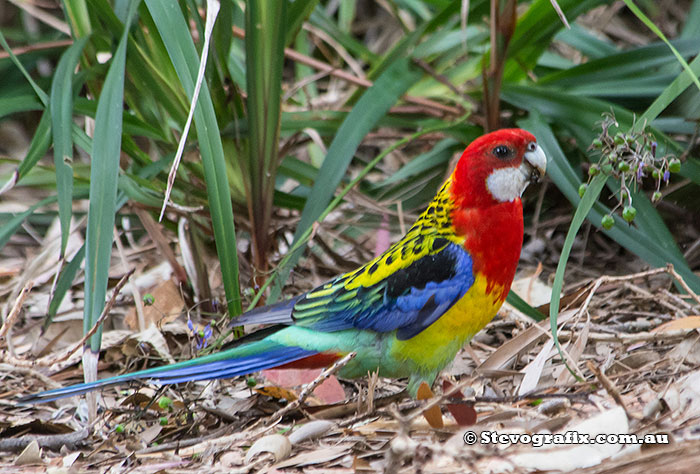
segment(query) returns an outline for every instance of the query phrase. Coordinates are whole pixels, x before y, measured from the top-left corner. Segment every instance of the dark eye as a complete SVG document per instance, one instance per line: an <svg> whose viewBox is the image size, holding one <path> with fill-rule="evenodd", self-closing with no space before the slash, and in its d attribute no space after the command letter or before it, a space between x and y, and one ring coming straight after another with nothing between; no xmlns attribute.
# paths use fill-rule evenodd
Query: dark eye
<svg viewBox="0 0 700 474"><path fill-rule="evenodd" d="M496 157L500 159L508 159L512 157L513 155L513 150L508 147L504 145L500 145L496 147L492 150L492 154Z"/></svg>

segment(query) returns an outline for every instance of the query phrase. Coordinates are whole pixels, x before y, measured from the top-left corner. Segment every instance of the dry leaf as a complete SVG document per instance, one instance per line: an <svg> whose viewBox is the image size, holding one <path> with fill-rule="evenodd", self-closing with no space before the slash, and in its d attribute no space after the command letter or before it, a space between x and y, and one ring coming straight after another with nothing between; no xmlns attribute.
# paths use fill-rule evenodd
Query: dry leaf
<svg viewBox="0 0 700 474"><path fill-rule="evenodd" d="M163 428L160 424L153 424L152 426L148 427L144 430L138 434L138 436L142 442L148 445L160 434Z"/></svg>
<svg viewBox="0 0 700 474"><path fill-rule="evenodd" d="M540 280L536 273L531 276L517 279L512 282L511 290L513 291L525 301L533 307L537 307L547 303L551 300L552 288Z"/></svg>
<svg viewBox="0 0 700 474"><path fill-rule="evenodd" d="M679 405L684 421L695 417L700 416L700 371L696 371L681 379L675 383L679 394Z"/></svg>
<svg viewBox="0 0 700 474"><path fill-rule="evenodd" d="M146 327L153 325L160 325L175 320L181 313L185 304L181 296L180 290L172 280L169 279L162 282L150 292L153 297L153 305L144 306L144 317ZM132 329L138 329L138 321L135 307L131 307L125 318L125 323Z"/></svg>
<svg viewBox="0 0 700 474"><path fill-rule="evenodd" d="M593 466L608 458L619 451L623 444L588 444L566 445L560 448L553 448L554 445L545 445L539 448L532 448L525 452L519 453L508 457L509 461L520 469L569 471ZM623 407L617 407L601 413L580 423L574 427L570 427L566 431L575 431L581 434L588 434L592 437L598 434L627 434L629 430L628 420Z"/></svg>
<svg viewBox="0 0 700 474"><path fill-rule="evenodd" d="M298 467L328 462L338 458L350 452L351 445L346 444L344 445L338 445L326 448L316 449L302 453L273 466L273 468L281 469L291 467Z"/></svg>
<svg viewBox="0 0 700 474"><path fill-rule="evenodd" d="M293 444L297 444L308 439L312 439L320 437L337 426L334 422L327 420L313 420L301 426L292 432L288 437L289 441Z"/></svg>
<svg viewBox="0 0 700 474"><path fill-rule="evenodd" d="M299 387L309 383L316 379L322 371L322 369L267 369L262 372L266 379L278 386L290 389L294 387ZM318 398L323 404L331 404L345 401L346 397L345 392L335 376L331 376L320 384L313 392L314 396Z"/></svg>
<svg viewBox="0 0 700 474"><path fill-rule="evenodd" d="M41 455L41 450L36 440L33 440L22 452L14 461L14 465L19 466L34 464L42 464L43 462Z"/></svg>
<svg viewBox="0 0 700 474"><path fill-rule="evenodd" d="M78 451L65 456L63 458L61 463L63 467L71 467L75 462L82 454L82 453Z"/></svg>
<svg viewBox="0 0 700 474"><path fill-rule="evenodd" d="M240 466L243 464L244 460L243 456L237 451L228 451L219 457L218 463L222 466L228 468L236 466Z"/></svg>
<svg viewBox="0 0 700 474"><path fill-rule="evenodd" d="M548 319L530 327L502 345L484 361L479 366L476 370L480 372L499 369L505 366L509 361L522 352L527 350L538 341L548 335L549 321ZM559 314L558 323L560 326L576 314L577 310L570 310Z"/></svg>
<svg viewBox="0 0 700 474"><path fill-rule="evenodd" d="M475 424L477 420L477 415L473 402L465 402L461 403L449 403L445 405L459 426L470 426ZM464 400L464 394L459 390L449 397L450 400ZM454 386L447 380L443 380L443 393L447 393Z"/></svg>
<svg viewBox="0 0 700 474"><path fill-rule="evenodd" d="M136 357L141 356L142 352L136 347L143 343L147 343L156 351L158 355L169 363L174 363L175 361L170 353L170 351L166 340L161 332L155 325L151 325L145 330L133 335L127 339L122 347L122 352L126 355Z"/></svg>
<svg viewBox="0 0 700 474"><path fill-rule="evenodd" d="M423 412L424 417L431 427L436 429L443 428L444 424L441 411L439 405L434 405ZM432 398L434 395L432 391L426 382L422 382L419 387L416 396L416 400L424 400Z"/></svg>
<svg viewBox="0 0 700 474"><path fill-rule="evenodd" d="M275 386L262 386L253 388L254 391L263 395L278 399L284 399L288 401L293 401L299 399L296 393L290 390L281 387Z"/></svg>
<svg viewBox="0 0 700 474"><path fill-rule="evenodd" d="M573 346L568 349L568 354L570 357L569 363L573 366L577 365L580 358L587 344L590 328L590 319L587 318L583 328L580 332ZM568 367L562 365L559 369L558 367L559 373L556 377L555 385L565 385L572 381L574 377L572 373L566 368Z"/></svg>
<svg viewBox="0 0 700 474"><path fill-rule="evenodd" d="M662 324L651 330L652 333L661 332L665 332L686 329L696 329L700 328L700 315L695 315L672 320Z"/></svg>
<svg viewBox="0 0 700 474"><path fill-rule="evenodd" d="M272 434L258 439L251 447L248 451L245 457L245 464L249 464L252 459L257 455L261 453L270 453L274 456L275 462L279 462L290 455L292 446L288 438L279 434Z"/></svg>
<svg viewBox="0 0 700 474"><path fill-rule="evenodd" d="M518 395L523 395L532 391L536 388L541 376L546 362L552 354L552 350L554 345L554 340L550 338L545 343L538 354L533 361L528 364L522 371L524 375L518 390Z"/></svg>
<svg viewBox="0 0 700 474"><path fill-rule="evenodd" d="M697 334L691 333L684 339L675 345L671 351L667 355L668 358L675 363L679 362L683 362L693 366L700 364L700 343Z"/></svg>

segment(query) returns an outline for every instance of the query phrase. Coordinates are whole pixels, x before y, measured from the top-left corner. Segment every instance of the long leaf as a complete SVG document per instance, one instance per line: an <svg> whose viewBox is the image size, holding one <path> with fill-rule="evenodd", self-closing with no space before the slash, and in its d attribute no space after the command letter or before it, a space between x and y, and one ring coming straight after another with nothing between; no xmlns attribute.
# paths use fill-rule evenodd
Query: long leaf
<svg viewBox="0 0 700 474"><path fill-rule="evenodd" d="M81 53L87 41L87 36L79 39L65 51L60 60L54 74L50 95L50 106L53 138L54 144L54 159L60 223L61 227L61 247L60 254L62 258L66 248L69 234L72 209L73 172L72 168L73 154L72 128L73 112L73 74Z"/></svg>
<svg viewBox="0 0 700 474"><path fill-rule="evenodd" d="M294 236L294 245L319 217L327 206L362 140L378 121L410 86L420 78L420 73L410 66L408 59L403 58L392 64L362 96L341 126L329 148L327 154L303 211ZM278 297L290 271L303 253L304 246L299 246L287 261L287 265L280 269L280 277L276 279L270 294L270 301L275 301Z"/></svg>
<svg viewBox="0 0 700 474"><path fill-rule="evenodd" d="M46 109L42 115L29 147L26 155L15 171L10 179L0 189L0 195L10 189L32 170L33 168L46 153L51 143L52 132L51 127L50 112Z"/></svg>
<svg viewBox="0 0 700 474"><path fill-rule="evenodd" d="M280 125L281 82L284 57L285 33L285 13L286 1L270 0L252 0L247 3L246 12L246 32L245 45L246 53L247 105L250 130L248 152L249 188L248 200L253 238L255 267L263 271L267 268L267 252L269 248L270 222L276 172L278 165L278 144Z"/></svg>
<svg viewBox="0 0 700 474"><path fill-rule="evenodd" d="M584 195L578 205L571 222L559 259L552 288L550 307L550 329L557 348L562 358L566 363L557 335L557 319L559 310L560 296L564 280L564 275L569 256L577 233L593 206L596 202L606 182L606 176L601 173L593 178Z"/></svg>
<svg viewBox="0 0 700 474"><path fill-rule="evenodd" d="M113 228L115 219L117 187L121 144L124 84L126 51L129 27L139 0L131 0L127 22L107 74L97 108L90 176L90 193L86 240L85 298L84 315L84 333L90 331L102 312L105 302L113 239ZM93 353L98 352L101 344L101 327L91 338L88 344Z"/></svg>
<svg viewBox="0 0 700 474"><path fill-rule="evenodd" d="M662 267L670 262L696 292L700 290L700 278L692 272L683 258L662 245L655 237L637 227L628 225L620 216L615 215L615 226L604 233L625 248L655 267ZM531 118L518 122L519 126L528 130L534 134L545 151L549 159L547 173L561 191L573 205L579 206L578 188L581 181L564 155L549 125L535 113L531 113ZM602 204L597 201L588 214L589 221L599 229L602 217L611 211Z"/></svg>
<svg viewBox="0 0 700 474"><path fill-rule="evenodd" d="M700 89L700 80L696 75L692 73L691 68L682 56L661 31L634 3L632 0L622 0L634 14L669 47L678 61L689 74L699 91Z"/></svg>
<svg viewBox="0 0 700 474"><path fill-rule="evenodd" d="M242 308L238 278L238 262L235 232L230 190L227 178L221 135L214 111L209 90L205 81L202 85L194 118L207 188L207 192L215 239L227 299L229 314L233 316L240 314ZM178 5L175 1L146 0L146 4L166 47L173 65L186 92L191 96L194 90L199 58L190 35L181 33L190 31Z"/></svg>
<svg viewBox="0 0 700 474"><path fill-rule="evenodd" d="M0 32L0 44L8 54L13 63L14 63L24 76L33 89L36 95L45 107L48 106L49 99L45 91L37 84L29 73L19 60L10 47L1 31Z"/></svg>
<svg viewBox="0 0 700 474"><path fill-rule="evenodd" d="M0 227L0 249L2 249L27 218L38 208L52 203L56 201L56 196L51 196L44 199L33 205L26 210L15 215L6 222Z"/></svg>

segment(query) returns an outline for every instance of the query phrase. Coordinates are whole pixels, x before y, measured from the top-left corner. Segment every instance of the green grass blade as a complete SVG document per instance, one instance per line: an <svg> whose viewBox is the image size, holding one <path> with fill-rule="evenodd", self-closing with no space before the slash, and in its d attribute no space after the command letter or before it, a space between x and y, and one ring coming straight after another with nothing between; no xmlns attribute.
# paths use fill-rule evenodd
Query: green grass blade
<svg viewBox="0 0 700 474"><path fill-rule="evenodd" d="M48 96L44 90L37 84L26 69L22 64L9 46L1 30L0 33L0 43L7 53L12 61L22 73L33 89L36 95L45 107L47 107L49 101Z"/></svg>
<svg viewBox="0 0 700 474"><path fill-rule="evenodd" d="M80 38L87 36L91 33L92 29L88 10L86 0L63 0L64 11L75 37Z"/></svg>
<svg viewBox="0 0 700 474"><path fill-rule="evenodd" d="M71 287L77 273L80 269L85 257L86 246L84 243L79 250L61 272L59 277L51 300L49 306L43 328L48 328L58 311L58 309L66 294Z"/></svg>
<svg viewBox="0 0 700 474"><path fill-rule="evenodd" d="M593 206L596 202L606 182L606 176L601 173L594 177L578 205L569 228L562 250L552 286L552 290L549 315L551 332L556 346L563 360L574 376L575 374L568 365L562 351L557 334L557 320L559 311L560 295L562 290L566 265L577 233Z"/></svg>
<svg viewBox="0 0 700 474"><path fill-rule="evenodd" d="M266 1L256 0L247 2L246 13L246 79L248 95L246 103L248 112L249 136L248 151L249 191L248 202L252 227L254 266L264 272L267 267L267 253L270 246L270 222L278 160L282 71L283 69L286 26L284 22L286 1Z"/></svg>
<svg viewBox="0 0 700 474"><path fill-rule="evenodd" d="M238 262L234 224L230 190L227 178L225 160L220 132L206 80L202 85L195 112L194 118L207 188L211 216L218 256L221 263L222 275L230 316L240 315L242 309L238 278ZM181 33L189 31L181 10L176 2L165 2L158 0L146 0L146 4L169 54L170 59L186 92L192 97L198 70L199 58L190 35Z"/></svg>
<svg viewBox="0 0 700 474"><path fill-rule="evenodd" d="M683 38L692 38L700 36L700 0L694 0L687 15L685 19L685 23L682 30L680 37Z"/></svg>
<svg viewBox="0 0 700 474"><path fill-rule="evenodd" d="M10 97L4 97L0 98L0 118L6 117L18 112L41 110L45 108L37 98L35 94L29 93L31 94L23 94Z"/></svg>
<svg viewBox="0 0 700 474"><path fill-rule="evenodd" d="M125 65L129 27L139 0L131 0L128 19L116 51L111 61L98 103L95 122L90 175L90 193L86 240L84 329L85 334L92 328L101 315L105 302L113 239L113 228L115 219L118 176L121 145ZM88 344L93 352L98 352L101 344L101 327L91 338Z"/></svg>
<svg viewBox="0 0 700 474"><path fill-rule="evenodd" d="M284 2L289 4L286 7L287 12L286 19L286 34L285 45L291 44L297 36L297 34L303 23L309 16L319 2L319 0L313 0L293 1L283 0Z"/></svg>
<svg viewBox="0 0 700 474"><path fill-rule="evenodd" d="M655 267L662 267L671 262L688 284L696 291L700 291L700 278L692 272L684 258L658 242L657 238L645 229L629 225L620 217L614 214L615 222L614 227L604 233L619 244ZM530 119L519 121L518 125L534 134L545 151L549 159L547 173L559 189L574 206L578 206L580 201L578 190L581 181L561 150L550 127L537 112L531 112ZM602 204L596 201L587 218L593 225L599 228L602 217L611 211Z"/></svg>
<svg viewBox="0 0 700 474"><path fill-rule="evenodd" d="M685 70L672 81L647 109L640 118L639 122L641 125L645 121L648 123L657 118L675 99L689 87L693 79L697 80L697 76L700 75L700 56L697 56L689 65L689 70Z"/></svg>
<svg viewBox="0 0 700 474"><path fill-rule="evenodd" d="M31 207L24 211L15 215L6 222L0 227L0 249L3 248L14 234L20 227L24 221L26 219L38 208L52 203L56 201L56 196L50 196L31 206Z"/></svg>
<svg viewBox="0 0 700 474"><path fill-rule="evenodd" d="M516 293L511 289L506 299L506 301L518 310L524 314L532 318L536 321L544 320L546 316L536 309L530 305L524 300Z"/></svg>
<svg viewBox="0 0 700 474"><path fill-rule="evenodd" d="M69 235L72 210L73 172L72 168L73 154L72 128L73 114L73 74L88 37L84 37L79 39L65 51L58 63L53 79L50 94L50 106L53 138L54 144L54 160L58 201L58 209L61 228L61 248L60 253L61 259L65 251Z"/></svg>
<svg viewBox="0 0 700 474"><path fill-rule="evenodd" d="M632 0L622 0L634 14L655 34L669 47L685 70L690 76L697 87L700 91L700 81L696 75L692 71L689 65L677 50L670 42L657 26L636 6Z"/></svg>
<svg viewBox="0 0 700 474"><path fill-rule="evenodd" d="M404 58L393 63L362 96L342 124L328 150L327 154L303 211L295 233L293 246L302 236L324 212L363 138L388 111L405 91L421 77L420 72L410 66L408 59ZM285 267L280 269L280 277L276 279L270 293L270 301L274 301L279 297L283 285L291 269L296 263L303 252L304 247L300 246L293 254Z"/></svg>
<svg viewBox="0 0 700 474"><path fill-rule="evenodd" d="M49 111L45 110L41 118L30 143L29 148L25 157L10 178L0 189L0 195L13 187L30 171L46 153L51 143L52 134L51 127L51 119Z"/></svg>

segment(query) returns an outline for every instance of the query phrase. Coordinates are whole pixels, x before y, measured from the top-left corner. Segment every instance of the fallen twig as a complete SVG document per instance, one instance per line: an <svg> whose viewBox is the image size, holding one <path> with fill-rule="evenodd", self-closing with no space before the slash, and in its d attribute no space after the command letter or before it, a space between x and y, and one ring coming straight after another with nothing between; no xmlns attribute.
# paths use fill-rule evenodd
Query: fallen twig
<svg viewBox="0 0 700 474"><path fill-rule="evenodd" d="M684 280L681 275L676 272L673 265L669 263L666 268L666 271L675 278L678 282L697 304L700 304L700 298L687 284Z"/></svg>
<svg viewBox="0 0 700 474"><path fill-rule="evenodd" d="M373 85L372 81L355 75L308 56L302 54L290 48L285 48L284 53L285 57L333 76L359 86L368 88ZM423 107L424 112L428 112L441 111L439 115L448 114L455 116L460 116L465 113L461 108L447 105L426 98L405 95L404 100L409 103ZM245 31L239 28L234 26L233 31L234 36L241 38L245 38Z"/></svg>
<svg viewBox="0 0 700 474"><path fill-rule="evenodd" d="M596 377L606 391L625 412L625 413L629 419L640 419L641 417L629 411L619 391L612 381L594 364L590 361L586 362L587 367Z"/></svg>
<svg viewBox="0 0 700 474"><path fill-rule="evenodd" d="M56 451L60 450L64 446L71 448L81 444L90 434L90 429L87 427L79 431L68 433L49 435L25 435L18 438L0 439L0 451L9 451L16 452L25 449L31 442L36 441L40 447Z"/></svg>
<svg viewBox="0 0 700 474"><path fill-rule="evenodd" d="M61 356L47 356L31 361L20 359L14 357L6 351L0 351L0 362L4 362L19 367L30 368L40 366L50 366L65 361L75 352L81 348L89 338L96 333L98 328L102 324L109 314L113 306L120 291L133 273L134 269L130 269L120 280L115 287L111 297L105 306L99 318L90 330L75 344Z"/></svg>
<svg viewBox="0 0 700 474"><path fill-rule="evenodd" d="M19 314L25 299L28 295L33 286L34 282L29 280L24 286L17 297L13 306L4 322L0 328L0 339L4 338L11 328Z"/></svg>
<svg viewBox="0 0 700 474"><path fill-rule="evenodd" d="M642 342L665 342L683 339L690 333L696 330L695 328L688 328L669 331L657 332L643 332L626 334L622 333L613 334L597 332L588 334L589 340L597 342L617 342L627 344ZM562 330L557 332L561 342L568 340L573 336L573 332L568 330Z"/></svg>

